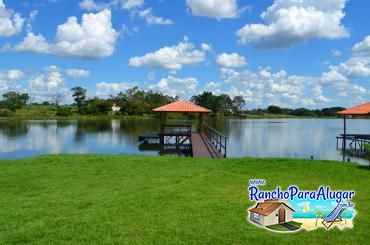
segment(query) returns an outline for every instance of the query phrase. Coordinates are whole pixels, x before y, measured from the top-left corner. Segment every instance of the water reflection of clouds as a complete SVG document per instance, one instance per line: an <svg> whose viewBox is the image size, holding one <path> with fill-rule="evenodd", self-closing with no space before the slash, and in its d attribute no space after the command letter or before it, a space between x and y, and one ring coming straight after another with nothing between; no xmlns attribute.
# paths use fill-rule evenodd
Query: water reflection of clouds
<svg viewBox="0 0 370 245"><path fill-rule="evenodd" d="M12 152L18 150L20 147L21 149L21 145L17 140L13 138L14 139L9 138L1 133L0 134L0 152L4 152L4 153L8 152Z"/></svg>
<svg viewBox="0 0 370 245"><path fill-rule="evenodd" d="M341 152L338 152L336 148L336 136L343 132L342 120L328 119L266 119L252 120L230 120L227 125L227 131L229 132L228 151L228 156L239 157L245 156L256 157L279 157L302 158L310 158L311 154L315 159L334 160L342 160ZM369 132L369 126L370 122L367 120L353 120L349 123L348 132L354 133ZM357 161L360 159L353 158Z"/></svg>
<svg viewBox="0 0 370 245"><path fill-rule="evenodd" d="M113 120L109 121L41 121L1 122L0 127L0 156L9 156L14 152L14 158L18 157L19 151L23 151L23 156L31 156L51 153L55 154L62 153L107 153L116 154L120 153L133 154L146 154L138 149L137 136L145 132L153 132L159 128L157 121L138 120ZM275 157L308 158L312 155L317 159L342 160L341 151L336 150L336 136L342 133L343 127L343 120L327 119L278 119L244 120L232 119L225 122L225 130L228 134L228 157L241 157L245 156L256 157ZM348 120L348 132L355 133L369 132L370 120Z"/></svg>
<svg viewBox="0 0 370 245"><path fill-rule="evenodd" d="M120 133L121 127L121 121L119 120L113 120L110 122L111 130L103 132L100 132L96 133L96 144L102 147L115 147L119 146L122 147L126 147L127 145L126 141L121 136L121 131Z"/></svg>
<svg viewBox="0 0 370 245"><path fill-rule="evenodd" d="M28 125L28 131L26 135L17 137L12 139L5 137L1 137L0 142L1 152L14 152L20 150L26 150L32 152L36 151L45 154L57 154L66 152L75 153L87 153L86 147L82 145L74 144L73 139L76 131L74 126L70 126L61 128L55 122L51 121L39 123L32 120Z"/></svg>

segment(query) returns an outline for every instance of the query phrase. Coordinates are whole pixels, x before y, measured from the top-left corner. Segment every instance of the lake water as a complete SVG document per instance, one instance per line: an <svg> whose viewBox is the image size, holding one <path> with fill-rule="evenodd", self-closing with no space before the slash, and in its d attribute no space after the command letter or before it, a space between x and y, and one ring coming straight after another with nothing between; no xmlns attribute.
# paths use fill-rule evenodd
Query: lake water
<svg viewBox="0 0 370 245"><path fill-rule="evenodd" d="M32 157L43 154L76 153L113 154L134 154L159 155L156 149L146 149L139 147L138 136L145 132L158 132L159 122L155 119L133 120L120 120L78 121L74 120L60 121L52 120L48 121L44 120L40 121L33 120L27 121L0 121L0 159L11 159ZM228 157L267 157L310 158L326 160L343 160L342 150L336 149L336 136L343 132L343 121L338 119L229 119L215 121L209 124L224 133L228 136ZM370 133L370 120L347 120L348 133L354 134L359 133ZM369 160L346 156L345 159L350 158L351 161L369 165ZM189 156L186 152L171 153L183 156Z"/></svg>

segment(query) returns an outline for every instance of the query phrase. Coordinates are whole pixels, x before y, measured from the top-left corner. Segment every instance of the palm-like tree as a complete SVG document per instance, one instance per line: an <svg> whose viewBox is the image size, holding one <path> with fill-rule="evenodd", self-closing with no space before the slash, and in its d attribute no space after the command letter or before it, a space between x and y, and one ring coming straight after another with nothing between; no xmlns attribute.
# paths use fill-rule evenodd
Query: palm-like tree
<svg viewBox="0 0 370 245"><path fill-rule="evenodd" d="M316 228L317 226L318 220L319 218L323 218L323 212L319 209L318 208L315 212L316 216Z"/></svg>

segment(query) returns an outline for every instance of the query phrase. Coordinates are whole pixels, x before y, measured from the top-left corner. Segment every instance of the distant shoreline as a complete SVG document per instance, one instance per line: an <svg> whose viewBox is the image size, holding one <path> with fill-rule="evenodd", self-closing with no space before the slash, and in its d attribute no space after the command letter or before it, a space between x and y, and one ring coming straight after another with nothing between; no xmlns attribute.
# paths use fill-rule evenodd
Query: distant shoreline
<svg viewBox="0 0 370 245"><path fill-rule="evenodd" d="M127 115L118 113L110 112L106 114L90 115L81 114L77 113L77 109L75 108L71 110L70 115L60 116L62 115L57 115L58 109L52 106L32 106L30 107L24 107L13 112L8 111L7 113L2 112L2 115L0 111L0 120L100 120L123 119L155 119L158 115L150 113L139 115ZM282 113L280 114L268 113L270 112L250 113L246 112L239 115L232 115L214 114L209 116L210 118L219 119L340 119L343 117L337 116L296 116ZM169 114L167 118L196 119L198 115L191 115L187 116L182 114L176 113L178 114ZM358 117L361 118L367 118L365 117Z"/></svg>
<svg viewBox="0 0 370 245"><path fill-rule="evenodd" d="M0 117L0 120L108 120L117 119L121 120L132 119L154 119L158 118L154 115L144 115L140 116L140 115L135 116L135 115L130 116L126 115L100 115L96 116L88 115L80 115L64 116L66 117L53 115L47 116L43 116L37 115L33 116L29 115L25 116L21 115L20 116L4 117ZM279 114L271 114L259 115L246 114L238 116L215 116L214 119L257 119L255 120L262 119L342 119L339 117L317 117L299 116L295 116ZM177 118L176 116L170 116L171 120ZM360 119L370 119L370 118L357 118ZM180 115L179 118L183 118Z"/></svg>

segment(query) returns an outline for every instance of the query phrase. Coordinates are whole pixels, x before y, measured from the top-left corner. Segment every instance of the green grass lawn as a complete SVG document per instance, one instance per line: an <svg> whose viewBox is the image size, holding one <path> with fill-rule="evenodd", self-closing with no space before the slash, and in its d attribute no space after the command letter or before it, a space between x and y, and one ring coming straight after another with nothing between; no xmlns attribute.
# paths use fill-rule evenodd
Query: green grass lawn
<svg viewBox="0 0 370 245"><path fill-rule="evenodd" d="M301 160L269 159L223 159L219 160L165 157L88 155L57 155L12 161L0 160L0 243L60 243L64 242L81 243L151 243L162 244L166 243L247 244L300 244L305 243L316 244L366 244L370 238L370 169L349 163ZM303 190L317 189L321 185L329 185L336 190L356 190L355 200L357 213L354 222L354 228L341 231L336 228L330 230L320 229L309 232L304 230L289 234L278 234L248 223L246 219L247 209L254 204L248 200L248 179L266 179L267 183L265 189L275 189L278 185L285 189L290 185L296 184Z"/></svg>

